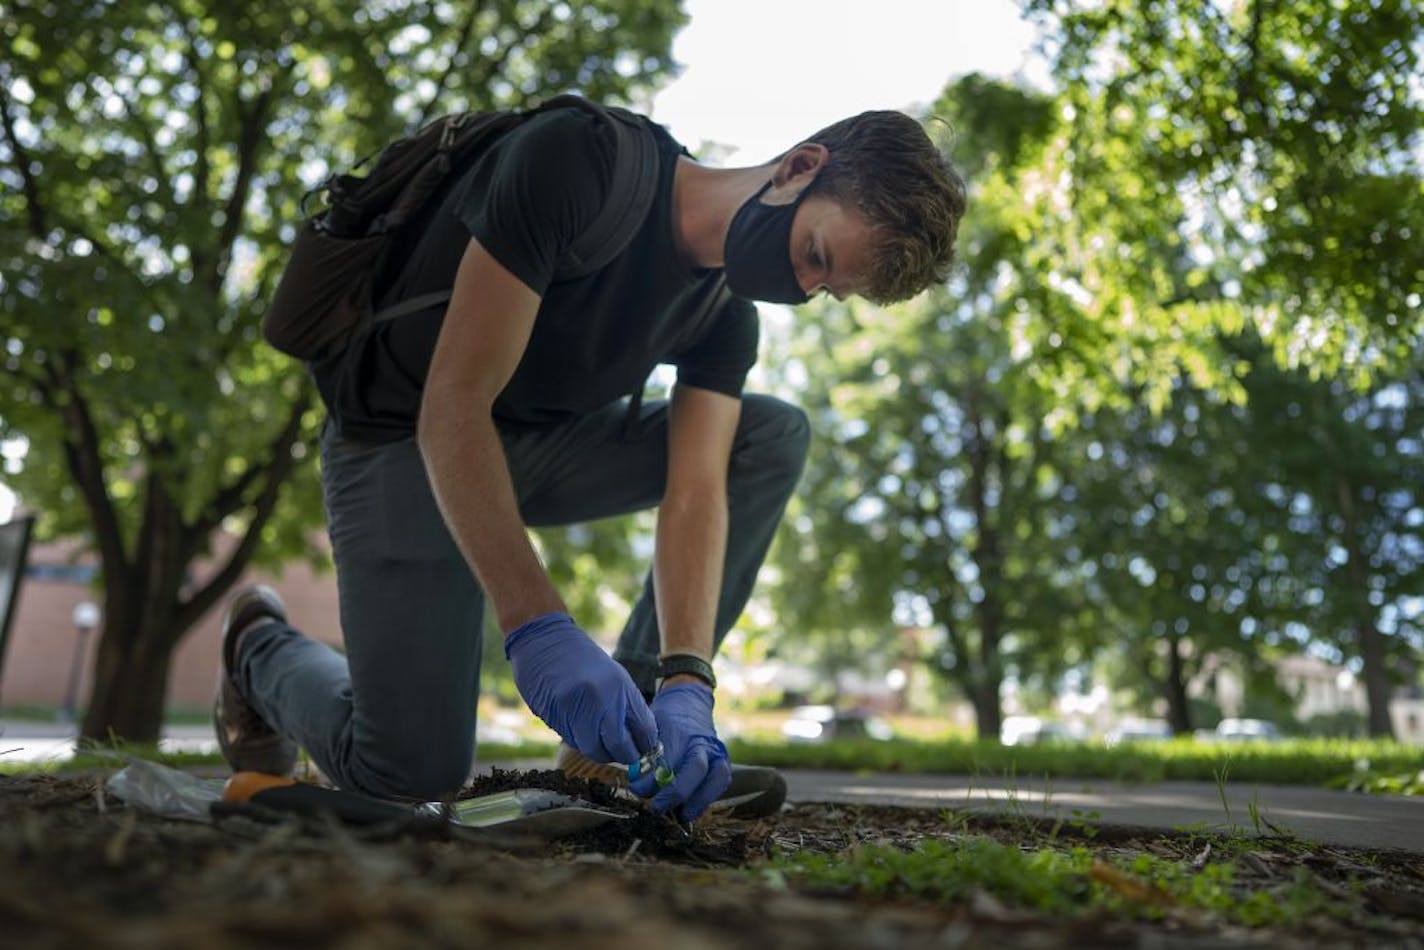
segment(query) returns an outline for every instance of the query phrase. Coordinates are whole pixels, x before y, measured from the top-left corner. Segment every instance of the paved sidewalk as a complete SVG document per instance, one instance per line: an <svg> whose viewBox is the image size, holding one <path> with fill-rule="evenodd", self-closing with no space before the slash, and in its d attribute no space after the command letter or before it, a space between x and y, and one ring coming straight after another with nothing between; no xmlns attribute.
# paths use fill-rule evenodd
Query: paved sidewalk
<svg viewBox="0 0 1424 950"><path fill-rule="evenodd" d="M1100 823L1173 830L1196 825L1223 832L1235 827L1254 834L1250 808L1254 797L1261 816L1281 829L1312 841L1354 847L1405 850L1424 854L1424 798L1368 795L1307 787L1228 782L1225 788L1230 817L1216 782L1173 782L1126 784L1094 779L1056 779L1048 783L959 776L885 774L873 775L830 771L786 770L790 800L911 806L1074 820L1094 811Z"/></svg>

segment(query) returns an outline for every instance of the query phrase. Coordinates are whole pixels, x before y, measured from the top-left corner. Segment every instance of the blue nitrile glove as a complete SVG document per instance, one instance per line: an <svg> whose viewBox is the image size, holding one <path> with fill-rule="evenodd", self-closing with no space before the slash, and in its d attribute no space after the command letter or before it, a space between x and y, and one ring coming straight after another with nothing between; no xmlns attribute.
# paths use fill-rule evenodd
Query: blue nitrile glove
<svg viewBox="0 0 1424 950"><path fill-rule="evenodd" d="M657 744L657 724L648 706L626 670L593 641L567 614L555 612L538 616L517 628L504 639L505 656L510 660L516 685L531 711L580 752L597 763L630 763Z"/></svg>
<svg viewBox="0 0 1424 950"><path fill-rule="evenodd" d="M712 689L700 683L682 682L663 688L653 699L651 708L657 722L659 736L664 746L667 763L675 773L675 780L659 792L654 774L645 774L631 783L630 788L637 794L644 797L656 794L652 801L653 811L664 812L680 805L679 816L687 822L698 817L725 792L731 781L731 763L726 748L717 737L712 715L714 700Z"/></svg>

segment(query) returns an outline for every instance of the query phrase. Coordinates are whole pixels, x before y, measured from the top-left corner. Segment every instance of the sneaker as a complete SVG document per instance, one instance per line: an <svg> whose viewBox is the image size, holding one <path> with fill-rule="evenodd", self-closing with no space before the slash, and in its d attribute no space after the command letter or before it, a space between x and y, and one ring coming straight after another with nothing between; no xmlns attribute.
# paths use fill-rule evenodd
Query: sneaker
<svg viewBox="0 0 1424 950"><path fill-rule="evenodd" d="M733 763L731 783L711 808L730 808L728 814L733 818L746 819L766 817L778 813L787 796L787 784L780 772L768 767L740 765ZM566 743L561 742L556 757L555 767L569 777L591 779L614 787L623 788L628 786L627 767L616 763L598 763L578 751Z"/></svg>
<svg viewBox="0 0 1424 950"><path fill-rule="evenodd" d="M779 813L787 797L787 784L783 775L775 768L733 764L731 784L712 807L717 808L721 802L741 800L731 807L730 816L739 819L749 819L767 817Z"/></svg>
<svg viewBox="0 0 1424 950"><path fill-rule="evenodd" d="M276 592L262 584L239 589L229 600L222 619L222 664L213 712L218 743L224 757L234 771L254 771L283 776L290 776L295 770L298 748L295 742L276 732L241 695L231 675L241 637L259 620L286 621L285 608Z"/></svg>

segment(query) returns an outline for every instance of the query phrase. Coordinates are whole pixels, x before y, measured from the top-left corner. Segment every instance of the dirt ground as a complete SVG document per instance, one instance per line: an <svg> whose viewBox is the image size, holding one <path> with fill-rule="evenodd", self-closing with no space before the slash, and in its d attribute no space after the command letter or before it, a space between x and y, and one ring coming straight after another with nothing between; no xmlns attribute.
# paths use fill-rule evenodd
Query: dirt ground
<svg viewBox="0 0 1424 950"><path fill-rule="evenodd" d="M802 947L1305 947L1366 945L1424 947L1424 857L1360 852L1288 842L1257 842L1239 860L1242 887L1284 888L1305 874L1346 908L1270 930L1234 925L1211 913L1164 906L1158 919L1133 920L1096 911L1050 918L1008 905L986 891L949 905L896 894L865 898L852 889L808 890L768 868L769 855L814 852L838 854L865 842L908 848L924 838L974 834L1036 850L1073 834L1103 860L1146 853L1189 862L1202 857L1203 836L1060 828L1051 835L1027 821L950 820L935 811L800 804L763 820L700 820L690 841L666 821L644 813L576 838L552 842L502 838L482 842L396 828L352 829L321 820L230 815L211 825L167 820L136 813L102 792L103 774L0 776L0 946L153 948L298 947L385 948L470 946L603 948ZM555 783L548 773L503 773L474 789Z"/></svg>

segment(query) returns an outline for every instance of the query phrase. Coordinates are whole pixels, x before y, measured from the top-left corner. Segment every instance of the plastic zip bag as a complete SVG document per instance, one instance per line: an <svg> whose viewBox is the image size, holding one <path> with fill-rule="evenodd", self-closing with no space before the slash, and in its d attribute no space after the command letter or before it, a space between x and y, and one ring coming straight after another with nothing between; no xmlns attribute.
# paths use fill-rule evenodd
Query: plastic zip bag
<svg viewBox="0 0 1424 950"><path fill-rule="evenodd" d="M204 779L179 770L141 759L131 759L129 764L111 776L105 783L106 790L136 809L163 817L202 822L210 821L209 805L222 799L225 782L220 779Z"/></svg>

